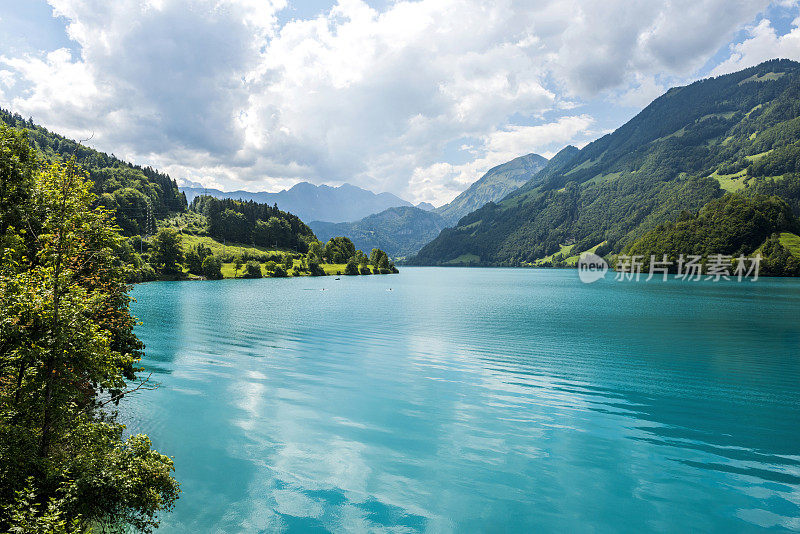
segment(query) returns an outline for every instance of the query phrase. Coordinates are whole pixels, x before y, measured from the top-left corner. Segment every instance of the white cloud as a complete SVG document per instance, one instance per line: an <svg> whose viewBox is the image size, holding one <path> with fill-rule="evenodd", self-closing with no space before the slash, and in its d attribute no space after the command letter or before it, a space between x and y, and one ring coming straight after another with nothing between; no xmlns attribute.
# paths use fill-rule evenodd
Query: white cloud
<svg viewBox="0 0 800 534"><path fill-rule="evenodd" d="M587 115L563 117L554 122L533 126L510 126L504 129L494 131L482 137L479 147L472 147L471 151L483 154L470 162L462 165L454 165L442 162L436 163L426 168L416 168L412 176L410 190L414 193L413 201L417 202L426 199L434 199L440 204L450 200L453 192L463 190L476 180L490 168L530 152L549 153L541 148L554 145L560 147L592 133L589 129L594 121Z"/></svg>
<svg viewBox="0 0 800 534"><path fill-rule="evenodd" d="M277 14L287 6L285 0L148 0L50 0L55 14L68 20L66 29L80 55L62 49L24 57L0 57L3 79L2 104L75 138L94 130L96 147L139 162L153 164L180 178L226 187L277 190L303 179L318 183L349 182L375 190L388 190L414 200L447 201L492 165L530 151L553 152L553 143L584 142L593 118L575 109L587 101L599 101L610 95L630 105L640 105L657 94L666 78L690 76L744 24L751 23L767 4L764 0L672 0L657 2L554 0L399 0L379 12L360 0L342 0L313 19L278 23ZM449 144L478 138L470 164L454 165L444 155ZM756 42L742 45L741 57L755 57Z"/></svg>
<svg viewBox="0 0 800 534"><path fill-rule="evenodd" d="M756 65L766 60L777 58L800 60L800 18L796 18L792 23L792 29L784 35L779 36L769 20L764 19L748 29L748 38L741 42L731 46L731 54L729 58L714 69L713 74L718 75L732 72Z"/></svg>

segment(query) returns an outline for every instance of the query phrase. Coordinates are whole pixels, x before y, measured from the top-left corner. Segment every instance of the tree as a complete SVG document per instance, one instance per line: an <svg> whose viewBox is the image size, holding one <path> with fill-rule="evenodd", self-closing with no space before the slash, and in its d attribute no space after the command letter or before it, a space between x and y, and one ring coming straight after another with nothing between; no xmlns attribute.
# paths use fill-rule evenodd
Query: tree
<svg viewBox="0 0 800 534"><path fill-rule="evenodd" d="M189 271L195 274L202 274L202 266L204 259L212 254L211 248L202 243L198 243L195 247L191 248L185 255L185 262Z"/></svg>
<svg viewBox="0 0 800 534"><path fill-rule="evenodd" d="M224 278L221 271L222 261L218 257L210 255L203 258L202 265L201 274L208 279L216 280Z"/></svg>
<svg viewBox="0 0 800 534"><path fill-rule="evenodd" d="M359 275L359 270L358 265L354 257L351 257L347 262L344 274L347 275Z"/></svg>
<svg viewBox="0 0 800 534"><path fill-rule="evenodd" d="M246 262L244 271L243 276L245 278L261 278L262 274L261 267L259 261L251 260Z"/></svg>
<svg viewBox="0 0 800 534"><path fill-rule="evenodd" d="M308 265L308 270L311 276L324 276L326 271L321 267L319 263L314 262L310 262Z"/></svg>
<svg viewBox="0 0 800 534"><path fill-rule="evenodd" d="M234 278L238 277L238 272L241 268L244 262L243 258L239 255L237 255L234 259L234 266L235 270L234 274Z"/></svg>
<svg viewBox="0 0 800 534"><path fill-rule="evenodd" d="M317 241L315 241L310 244L306 259L308 264L315 263L319 264L323 262L324 249L321 243Z"/></svg>
<svg viewBox="0 0 800 534"><path fill-rule="evenodd" d="M153 239L151 261L157 270L163 274L174 275L182 273L181 263L183 262L183 253L181 245L181 236L174 228L162 227L157 233Z"/></svg>
<svg viewBox="0 0 800 534"><path fill-rule="evenodd" d="M115 411L107 409L134 390L148 387L146 382L135 379L143 346L133 333L134 319L130 316L126 277L129 266L119 259L124 242L103 210L91 208L95 200L90 184L71 162L49 166L36 174L19 213L27 233L4 241L0 256L0 393L0 517L0 531L26 532L34 528L49 532L87 531L92 526L107 532L121 532L129 526L140 531L150 531L158 525L157 512L170 509L178 495L178 484L171 476L172 460L152 450L146 435L123 436L125 427L117 422ZM14 179L24 179L26 172Z"/></svg>
<svg viewBox="0 0 800 534"><path fill-rule="evenodd" d="M347 263L349 259L355 255L356 250L354 245L351 240L345 237L334 237L329 240L325 246L324 253L330 263Z"/></svg>
<svg viewBox="0 0 800 534"><path fill-rule="evenodd" d="M244 215L231 209L225 209L221 215L221 229L222 227L221 237L226 240L243 243L250 241L250 238L247 220Z"/></svg>
<svg viewBox="0 0 800 534"><path fill-rule="evenodd" d="M287 254L284 256L284 260L283 264L284 268L287 272L291 269L292 269L294 263L293 258L291 254Z"/></svg>
<svg viewBox="0 0 800 534"><path fill-rule="evenodd" d="M28 141L26 134L0 125L0 240L11 226L19 229L29 202L33 181L35 154Z"/></svg>
<svg viewBox="0 0 800 534"><path fill-rule="evenodd" d="M388 258L387 253L382 250L378 248L373 248L370 255L370 262L374 267L379 267L382 258L386 258L388 264Z"/></svg>
<svg viewBox="0 0 800 534"><path fill-rule="evenodd" d="M360 267L364 267L368 265L369 263L369 259L363 251L359 250L357 250L355 254L355 259L358 264Z"/></svg>

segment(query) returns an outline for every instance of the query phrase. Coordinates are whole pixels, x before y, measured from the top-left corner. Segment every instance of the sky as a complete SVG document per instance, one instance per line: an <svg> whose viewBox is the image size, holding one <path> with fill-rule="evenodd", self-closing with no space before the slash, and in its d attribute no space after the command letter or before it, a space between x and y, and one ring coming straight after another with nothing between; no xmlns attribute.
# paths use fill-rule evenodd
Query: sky
<svg viewBox="0 0 800 534"><path fill-rule="evenodd" d="M447 203L493 166L531 152L549 157L568 144L580 147L622 125L669 87L745 68L776 57L800 60L800 9L796 0L673 0L669 1L583 0L304 0L0 0L0 105L72 139L92 138L86 144L138 164L155 166L182 183L194 182L227 190L278 191L301 181L338 185L345 182L378 192L388 191L414 202Z"/></svg>

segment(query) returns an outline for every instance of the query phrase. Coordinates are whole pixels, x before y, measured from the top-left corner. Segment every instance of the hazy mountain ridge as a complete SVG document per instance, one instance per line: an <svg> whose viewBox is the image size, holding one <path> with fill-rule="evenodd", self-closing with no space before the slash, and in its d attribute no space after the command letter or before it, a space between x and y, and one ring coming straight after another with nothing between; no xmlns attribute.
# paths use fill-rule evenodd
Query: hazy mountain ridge
<svg viewBox="0 0 800 534"><path fill-rule="evenodd" d="M514 159L492 168L449 203L435 209L450 225L457 223L460 218L469 213L492 201L498 201L514 191L530 180L533 175L546 166L548 160L540 155L531 153Z"/></svg>
<svg viewBox="0 0 800 534"><path fill-rule="evenodd" d="M391 193L375 193L349 184L333 187L326 185L316 185L306 182L301 182L288 189L277 193L259 192L251 192L240 190L228 192L215 189L200 187L195 184L180 188L186 195L189 203L194 197L206 194L218 198L226 198L240 200L252 200L259 203L278 204L280 209L298 215L300 219L331 222L341 222L354 221L389 208L399 206L412 206L412 204Z"/></svg>
<svg viewBox="0 0 800 534"><path fill-rule="evenodd" d="M687 86L670 89L622 127L579 150L570 150L541 170L530 181L498 203L491 203L461 219L455 228L447 229L410 261L428 265L460 264L525 265L558 252L563 245L571 245L574 253L598 247L600 253L618 252L648 231L686 211L694 212L729 190L749 195L759 193L778 194L798 212L800 205L800 164L795 153L800 151L800 64L786 60L773 60L733 74L702 80Z"/></svg>
<svg viewBox="0 0 800 534"><path fill-rule="evenodd" d="M445 219L436 213L411 206L393 207L355 222L343 223L332 223L320 221L311 221L309 225L319 240L326 241L335 236L348 236L358 248L369 254L372 248L380 248L393 258L401 258L417 252L421 247L437 236L446 225Z"/></svg>

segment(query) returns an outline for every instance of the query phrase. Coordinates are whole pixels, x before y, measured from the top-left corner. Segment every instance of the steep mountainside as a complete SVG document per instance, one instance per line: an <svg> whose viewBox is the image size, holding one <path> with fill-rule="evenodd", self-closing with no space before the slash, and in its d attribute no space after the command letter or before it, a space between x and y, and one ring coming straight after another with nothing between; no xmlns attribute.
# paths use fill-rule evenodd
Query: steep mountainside
<svg viewBox="0 0 800 534"><path fill-rule="evenodd" d="M306 182L301 182L288 189L276 193L239 191L227 192L214 189L206 189L201 186L181 187L190 203L195 196L206 195L222 198L250 201L267 204L277 204L280 209L298 215L301 219L334 222L354 221L389 208L399 206L412 206L410 203L390 193L376 193L348 184L335 187L324 185L317 186Z"/></svg>
<svg viewBox="0 0 800 534"><path fill-rule="evenodd" d="M374 248L380 248L393 258L400 258L414 253L436 236L445 226L445 220L438 214L415 207L394 207L351 223L330 223L313 220L309 225L319 239L324 241L337 236L348 236L358 249L368 253Z"/></svg>
<svg viewBox="0 0 800 534"><path fill-rule="evenodd" d="M454 225L462 217L489 202L500 200L520 187L547 164L547 159L537 154L528 154L492 168L466 190L449 203L434 210L447 221L448 225Z"/></svg>
<svg viewBox="0 0 800 534"><path fill-rule="evenodd" d="M463 218L455 228L445 230L410 262L424 264L524 265L553 254L568 245L575 254L597 247L600 254L619 252L659 224L674 219L683 211L695 212L727 191L737 191L743 195L780 195L797 214L800 206L800 64L785 60L773 60L742 71L670 89L625 125L578 151L572 149L560 155L522 187L498 203L491 203Z"/></svg>
<svg viewBox="0 0 800 534"><path fill-rule="evenodd" d="M115 157L92 149L37 125L31 120L25 120L19 115L0 109L0 123L18 130L27 130L28 139L46 161L66 160L73 157L89 174L100 204L114 212L117 221L127 235L150 233L154 231L155 219L163 218L171 212L181 212L186 210L187 204L185 196L179 191L176 183L169 176L150 167L143 167L125 162Z"/></svg>

